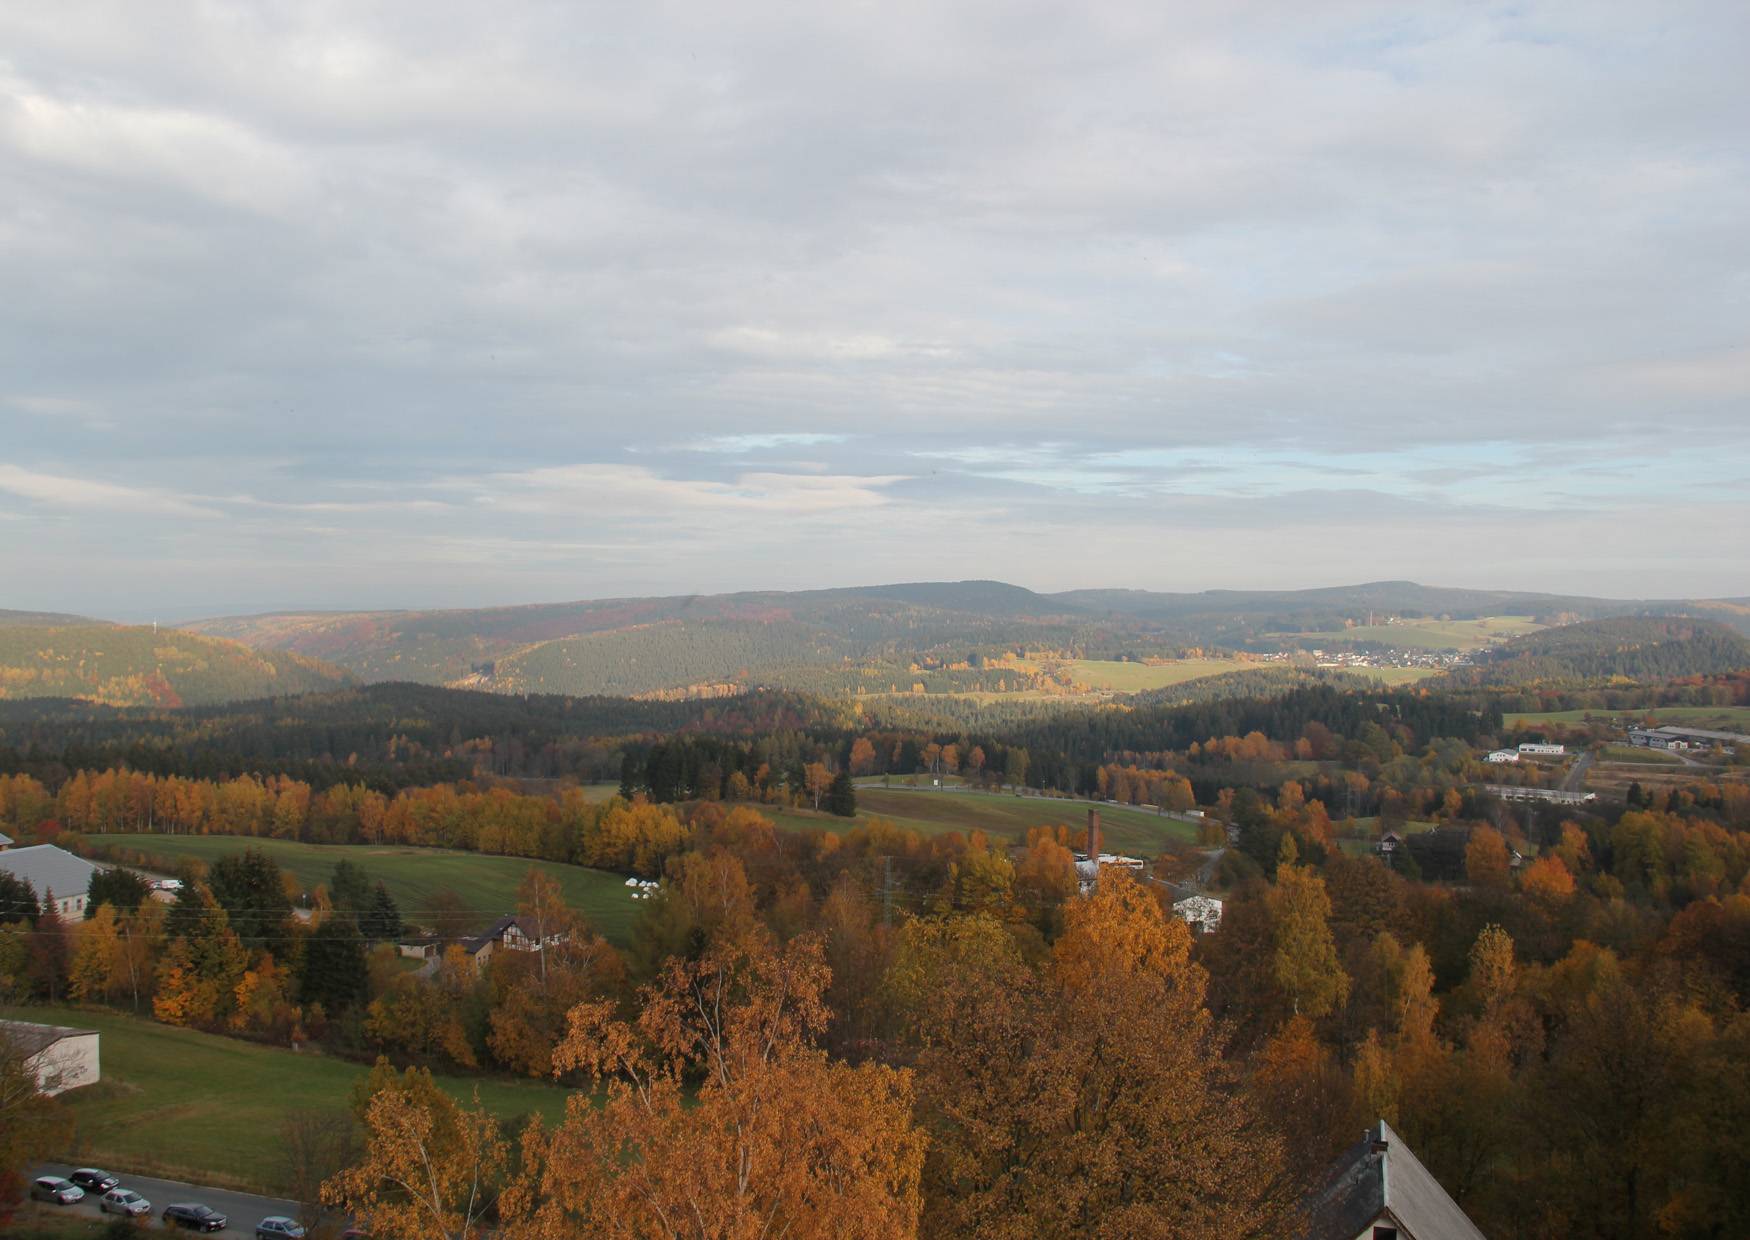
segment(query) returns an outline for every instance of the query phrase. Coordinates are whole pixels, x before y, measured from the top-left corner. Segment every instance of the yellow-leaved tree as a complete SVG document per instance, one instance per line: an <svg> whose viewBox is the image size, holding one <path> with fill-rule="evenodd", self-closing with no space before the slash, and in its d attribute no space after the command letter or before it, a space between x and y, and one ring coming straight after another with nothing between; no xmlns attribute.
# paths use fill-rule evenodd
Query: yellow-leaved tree
<svg viewBox="0 0 1750 1240"><path fill-rule="evenodd" d="M1223 1060L1220 1037L1204 1002L1206 975L1190 958L1191 934L1143 885L1108 871L1093 897L1070 903L1063 934L1042 970L1031 969L1013 949L982 952L980 967L946 973L930 968L931 987L909 995L918 1008L920 1088L932 1141L926 1166L926 1236L1065 1237L1273 1236L1283 1234L1291 1194L1280 1146ZM932 939L948 946L966 938L943 927ZM989 919L969 918L985 935L1001 932ZM902 942L896 969L912 955Z"/></svg>
<svg viewBox="0 0 1750 1240"><path fill-rule="evenodd" d="M672 959L642 994L641 1011L634 1021L620 1020L605 999L574 1007L567 1038L554 1055L556 1072L582 1070L606 1083L605 1105L574 1099L562 1124L549 1134L534 1126L524 1137L521 1186L505 1203L517 1221L505 1227L506 1240L557 1240L582 1235L730 1238L784 1235L885 1238L916 1234L924 1137L913 1125L911 1073L873 1063L855 1067L830 1059L813 1044L829 1015L821 998L829 980L819 941L806 935L781 945L758 935L715 944L696 960Z"/></svg>
<svg viewBox="0 0 1750 1240"><path fill-rule="evenodd" d="M322 1201L353 1213L362 1229L378 1240L476 1240L496 1211L508 1175L510 1149L495 1120L478 1105L465 1110L435 1084L428 1070L413 1068L399 1074L383 1059L355 1093L355 1112L366 1134L363 1160L326 1181L321 1189Z"/></svg>

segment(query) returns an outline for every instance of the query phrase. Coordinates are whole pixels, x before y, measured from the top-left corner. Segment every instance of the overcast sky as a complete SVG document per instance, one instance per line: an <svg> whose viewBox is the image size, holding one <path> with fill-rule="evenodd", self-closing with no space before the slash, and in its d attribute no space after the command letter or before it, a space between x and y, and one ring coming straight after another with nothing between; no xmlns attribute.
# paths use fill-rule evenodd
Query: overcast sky
<svg viewBox="0 0 1750 1240"><path fill-rule="evenodd" d="M1750 595L1750 7L1740 0L1554 4L1236 3L523 4L84 4L0 4L0 605L137 617L277 608L455 605L978 576L1036 587L1297 587L1383 579L1625 595Z"/></svg>

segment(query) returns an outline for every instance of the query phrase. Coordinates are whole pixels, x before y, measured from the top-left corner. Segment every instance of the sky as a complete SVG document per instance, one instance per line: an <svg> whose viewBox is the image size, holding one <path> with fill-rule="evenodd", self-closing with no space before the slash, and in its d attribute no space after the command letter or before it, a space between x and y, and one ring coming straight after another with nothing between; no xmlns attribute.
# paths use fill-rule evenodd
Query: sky
<svg viewBox="0 0 1750 1240"><path fill-rule="evenodd" d="M280 609L450 606L981 577L1037 588L1296 588L1385 579L1630 597L1750 596L1750 5L1740 3L1016 2L642 4L94 3L0 3L0 604L138 619Z"/></svg>

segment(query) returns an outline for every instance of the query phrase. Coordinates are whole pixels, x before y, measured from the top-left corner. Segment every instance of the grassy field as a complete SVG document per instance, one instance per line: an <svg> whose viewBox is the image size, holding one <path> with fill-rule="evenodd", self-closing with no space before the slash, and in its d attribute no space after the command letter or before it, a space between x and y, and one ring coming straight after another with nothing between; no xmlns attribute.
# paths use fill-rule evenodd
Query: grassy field
<svg viewBox="0 0 1750 1240"><path fill-rule="evenodd" d="M372 878L384 881L407 919L416 921L420 911L431 907L431 897L444 888L456 892L464 907L475 912L481 928L514 909L517 887L532 866L558 879L571 906L583 913L597 930L615 944L625 945L636 907L619 875L576 866L456 851L395 846L303 844L291 841L227 836L96 834L84 837L95 843L111 843L160 857L170 869L180 858L193 857L208 863L251 846L258 847L307 888L329 882L335 864L344 857L363 867Z"/></svg>
<svg viewBox="0 0 1750 1240"><path fill-rule="evenodd" d="M102 1081L63 1096L76 1123L68 1161L103 1165L112 1169L267 1192L283 1189L279 1129L283 1117L293 1109L346 1109L354 1083L368 1071L363 1065L177 1028L107 1010L64 1007L5 1007L0 1016L99 1030ZM477 1087L482 1104L503 1119L538 1112L550 1122L562 1116L567 1091L543 1084L496 1078L436 1078L449 1093L468 1102Z"/></svg>
<svg viewBox="0 0 1750 1240"><path fill-rule="evenodd" d="M1223 659L1185 659L1156 664L1125 661L1078 660L1063 664L1076 681L1093 689L1128 693L1163 688L1204 677L1220 675L1267 665Z"/></svg>
<svg viewBox="0 0 1750 1240"><path fill-rule="evenodd" d="M859 814L854 821L805 810L783 810L761 806L761 811L782 827L793 829L812 827L841 832L874 817L929 835L982 830L993 837L1022 842L1029 827L1065 825L1079 836L1085 829L1088 809L1095 804L1087 801L967 791L961 792L914 791L896 783L891 790L865 785L858 788ZM1196 843L1197 826L1143 809L1100 804L1104 845L1109 850L1151 856L1162 852L1182 850Z"/></svg>
<svg viewBox="0 0 1750 1240"><path fill-rule="evenodd" d="M1274 635L1304 642L1321 642L1331 644L1368 642L1405 649L1452 649L1470 651L1538 631L1544 627L1527 617L1494 616L1475 620L1407 620L1394 624L1359 625L1352 628L1333 631Z"/></svg>
<svg viewBox="0 0 1750 1240"><path fill-rule="evenodd" d="M1640 718L1643 714L1649 716L1659 725L1685 726L1711 730L1750 732L1750 706L1661 706L1642 711L1633 710L1618 712L1601 709L1522 713L1509 716L1505 721L1508 726L1535 726L1541 724L1582 724L1591 716L1593 720L1609 723L1620 717Z"/></svg>
<svg viewBox="0 0 1750 1240"><path fill-rule="evenodd" d="M1611 745L1603 748L1599 755L1599 760L1607 762L1674 766L1683 764L1681 759L1673 754L1656 750L1626 745Z"/></svg>

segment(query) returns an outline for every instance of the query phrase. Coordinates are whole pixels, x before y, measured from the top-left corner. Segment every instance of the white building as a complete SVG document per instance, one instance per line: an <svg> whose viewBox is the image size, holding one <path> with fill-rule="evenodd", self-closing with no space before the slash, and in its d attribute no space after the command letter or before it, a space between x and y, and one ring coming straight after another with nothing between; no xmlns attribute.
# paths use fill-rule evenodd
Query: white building
<svg viewBox="0 0 1750 1240"><path fill-rule="evenodd" d="M1534 787L1484 785L1484 791L1503 800L1544 802L1569 805L1587 804L1599 800L1596 793Z"/></svg>
<svg viewBox="0 0 1750 1240"><path fill-rule="evenodd" d="M1201 933L1212 933L1220 927L1224 904L1219 899L1203 895L1194 895L1175 901L1172 906L1175 915Z"/></svg>
<svg viewBox="0 0 1750 1240"><path fill-rule="evenodd" d="M1632 729L1629 735L1630 743L1642 747L1671 750L1692 748L1707 749L1717 746L1730 750L1741 744L1750 744L1750 735L1733 732L1690 728L1666 725L1653 729Z"/></svg>
<svg viewBox="0 0 1750 1240"><path fill-rule="evenodd" d="M41 1091L52 1096L100 1080L99 1035L98 1031L17 1021L0 1020L0 1038L21 1049Z"/></svg>
<svg viewBox="0 0 1750 1240"><path fill-rule="evenodd" d="M100 868L69 852L51 845L37 845L29 847L8 849L0 853L0 869L29 883L43 906L52 909L61 917L68 920L84 918L91 878Z"/></svg>
<svg viewBox="0 0 1750 1240"><path fill-rule="evenodd" d="M1501 749L1489 753L1486 758L1487 762L1496 764L1515 763L1519 762L1519 751L1510 749Z"/></svg>
<svg viewBox="0 0 1750 1240"><path fill-rule="evenodd" d="M1565 745L1559 744L1525 742L1518 745L1519 754L1548 755L1560 756L1565 754Z"/></svg>

